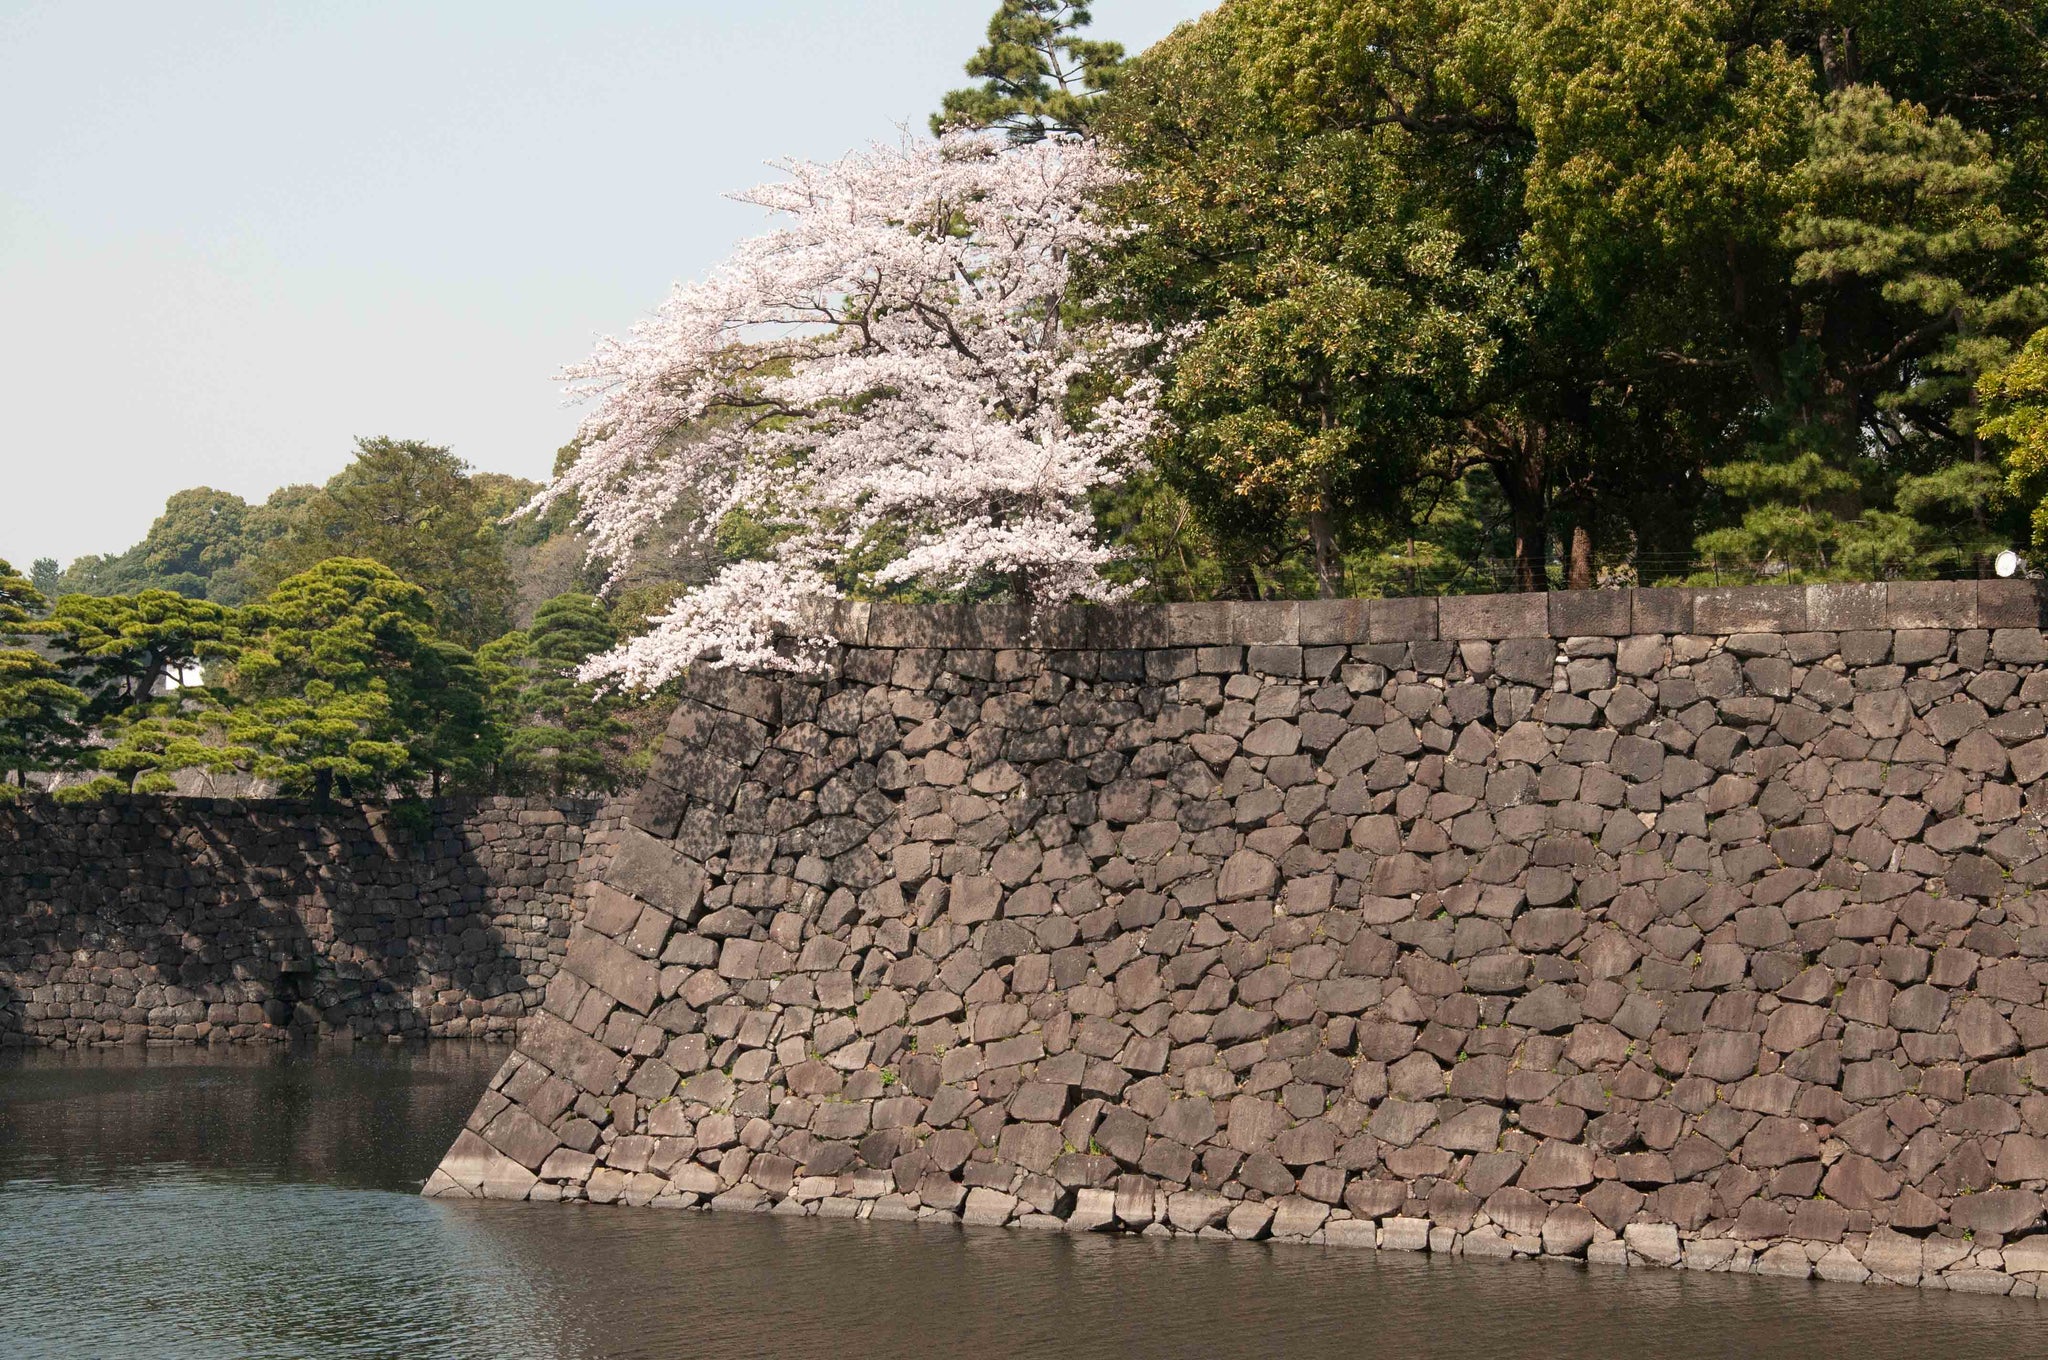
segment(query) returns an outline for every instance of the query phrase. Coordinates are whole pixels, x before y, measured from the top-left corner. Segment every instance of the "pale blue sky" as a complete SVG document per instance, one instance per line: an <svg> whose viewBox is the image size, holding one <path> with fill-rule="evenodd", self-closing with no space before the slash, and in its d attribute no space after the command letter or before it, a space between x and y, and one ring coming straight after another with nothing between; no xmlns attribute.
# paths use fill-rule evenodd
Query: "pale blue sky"
<svg viewBox="0 0 2048 1360"><path fill-rule="evenodd" d="M763 161L785 155L827 158L925 119L979 40L996 0L581 0L578 4L466 3L0 0L0 497L0 556L16 562L121 550L138 539L171 491L205 483L257 499L284 482L324 480L345 462L354 435L417 437L448 444L478 467L541 477L576 423L551 375L653 306L672 282L701 274L765 219L719 194L766 179ZM1214 0L1097 0L1095 34L1142 48Z"/></svg>

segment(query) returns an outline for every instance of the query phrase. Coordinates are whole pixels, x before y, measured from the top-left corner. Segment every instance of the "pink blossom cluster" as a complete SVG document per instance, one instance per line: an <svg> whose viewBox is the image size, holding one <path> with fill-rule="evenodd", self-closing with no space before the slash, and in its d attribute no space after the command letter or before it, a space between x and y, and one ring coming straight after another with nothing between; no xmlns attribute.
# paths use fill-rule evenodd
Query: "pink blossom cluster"
<svg viewBox="0 0 2048 1360"><path fill-rule="evenodd" d="M1097 536L1088 496L1130 474L1155 421L1157 387L1148 377L1126 378L1077 415L1076 389L1099 374L1129 371L1128 358L1154 337L1140 328L1077 320L1076 259L1112 231L1090 208L1117 173L1090 142L1067 137L1016 147L990 135L963 133L873 147L831 164L785 162L786 179L737 196L782 216L779 228L748 241L710 278L677 287L656 313L567 373L572 395L591 402L579 458L536 500L536 508L573 494L596 556L621 573L655 525L687 496L706 531L737 510L770 532L774 560L739 565L679 601L647 634L592 662L587 674L647 688L699 661L738 666L792 665L771 643L803 600L830 598L846 583L949 591L1000 584L1038 604L1118 596L1102 571L1115 555Z"/></svg>

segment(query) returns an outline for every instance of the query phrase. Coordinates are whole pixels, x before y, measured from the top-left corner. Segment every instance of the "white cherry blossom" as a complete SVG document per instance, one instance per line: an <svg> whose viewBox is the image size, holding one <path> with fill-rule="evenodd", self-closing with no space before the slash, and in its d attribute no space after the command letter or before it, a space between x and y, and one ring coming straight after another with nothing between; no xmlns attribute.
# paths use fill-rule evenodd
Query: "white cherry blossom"
<svg viewBox="0 0 2048 1360"><path fill-rule="evenodd" d="M1118 596L1101 572L1115 554L1097 536L1088 496L1131 472L1154 420L1156 385L1141 376L1077 414L1080 385L1117 371L1151 336L1132 327L1076 323L1075 260L1112 230L1092 215L1091 201L1117 174L1092 143L1070 137L1017 146L983 133L874 146L832 164L782 163L787 179L736 196L780 215L778 228L746 242L709 279L677 287L656 313L567 373L571 394L593 404L581 430L582 455L534 503L575 495L596 556L623 572L648 532L687 495L708 528L738 510L775 532L774 561L739 565L677 602L649 633L592 662L586 674L646 688L701 660L744 667L796 665L768 642L801 608L847 587L919 587L944 592L1002 586L1038 605Z"/></svg>

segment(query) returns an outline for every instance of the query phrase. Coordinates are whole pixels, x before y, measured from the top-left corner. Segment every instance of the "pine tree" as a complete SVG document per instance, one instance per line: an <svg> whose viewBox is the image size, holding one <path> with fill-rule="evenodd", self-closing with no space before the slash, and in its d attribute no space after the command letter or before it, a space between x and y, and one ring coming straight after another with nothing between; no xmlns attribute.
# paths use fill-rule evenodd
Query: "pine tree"
<svg viewBox="0 0 2048 1360"><path fill-rule="evenodd" d="M1120 43L1083 39L1078 34L1093 21L1088 6L1063 0L1004 0L988 26L988 42L965 65L966 74L982 79L983 85L949 92L931 122L935 135L957 128L1003 128L1016 142L1034 141L1061 132L1085 131L1095 97L1111 87L1125 58Z"/></svg>
<svg viewBox="0 0 2048 1360"><path fill-rule="evenodd" d="M482 739L474 717L482 710L481 681L465 652L437 635L426 593L377 562L337 557L286 580L261 604L251 608L245 646L225 677L231 700L228 738L256 749L255 772L294 794L309 794L324 803L333 796L376 797L393 787L467 774L466 754Z"/></svg>
<svg viewBox="0 0 2048 1360"><path fill-rule="evenodd" d="M530 629L510 634L484 647L479 657L492 681L492 704L505 737L497 783L512 791L553 793L614 792L629 782L630 728L622 716L628 701L577 680L577 670L589 657L607 651L618 642L618 632L601 604L590 595L566 594L542 604Z"/></svg>
<svg viewBox="0 0 2048 1360"><path fill-rule="evenodd" d="M62 667L35 641L49 629L38 619L48 605L43 595L5 560L0 560L0 645L0 657L0 778L12 772L17 788L26 786L28 774L66 768L79 758L85 732L78 718L86 697L66 681Z"/></svg>
<svg viewBox="0 0 2048 1360"><path fill-rule="evenodd" d="M125 715L154 701L166 681L183 684L196 664L231 659L239 645L240 621L235 610L170 591L152 589L133 596L106 597L71 595L59 599L49 615L47 631L77 677L78 686L89 696L88 720L95 723Z"/></svg>
<svg viewBox="0 0 2048 1360"><path fill-rule="evenodd" d="M376 561L425 591L442 634L474 647L506 630L516 592L505 564L499 532L483 491L469 477L467 466L447 449L419 442L374 438L358 440L356 460L295 509L285 531L245 569L257 583L274 583L333 558L352 558Z"/></svg>

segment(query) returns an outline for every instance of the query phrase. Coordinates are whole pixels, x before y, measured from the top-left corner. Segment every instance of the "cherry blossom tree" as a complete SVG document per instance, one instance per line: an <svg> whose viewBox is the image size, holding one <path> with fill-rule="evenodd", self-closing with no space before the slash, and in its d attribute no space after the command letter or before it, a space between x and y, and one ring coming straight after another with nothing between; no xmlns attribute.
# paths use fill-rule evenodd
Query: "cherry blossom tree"
<svg viewBox="0 0 2048 1360"><path fill-rule="evenodd" d="M1152 336L1136 328L1077 322L1076 258L1109 236L1090 204L1117 174L1091 142L1064 136L1015 147L984 132L870 147L833 164L781 163L787 179L736 196L784 217L781 227L747 242L709 279L676 287L659 311L567 373L571 394L591 402L579 457L534 501L535 510L572 495L596 556L621 573L646 535L687 496L706 530L740 511L773 540L771 560L741 562L674 603L646 634L588 663L585 677L652 689L694 663L805 669L812 652L774 646L820 603L848 590L1006 591L1038 607L1075 599L1106 602L1121 593L1101 573L1115 554L1097 536L1088 497L1133 470L1153 424L1156 390L1149 378L1116 378Z"/></svg>

